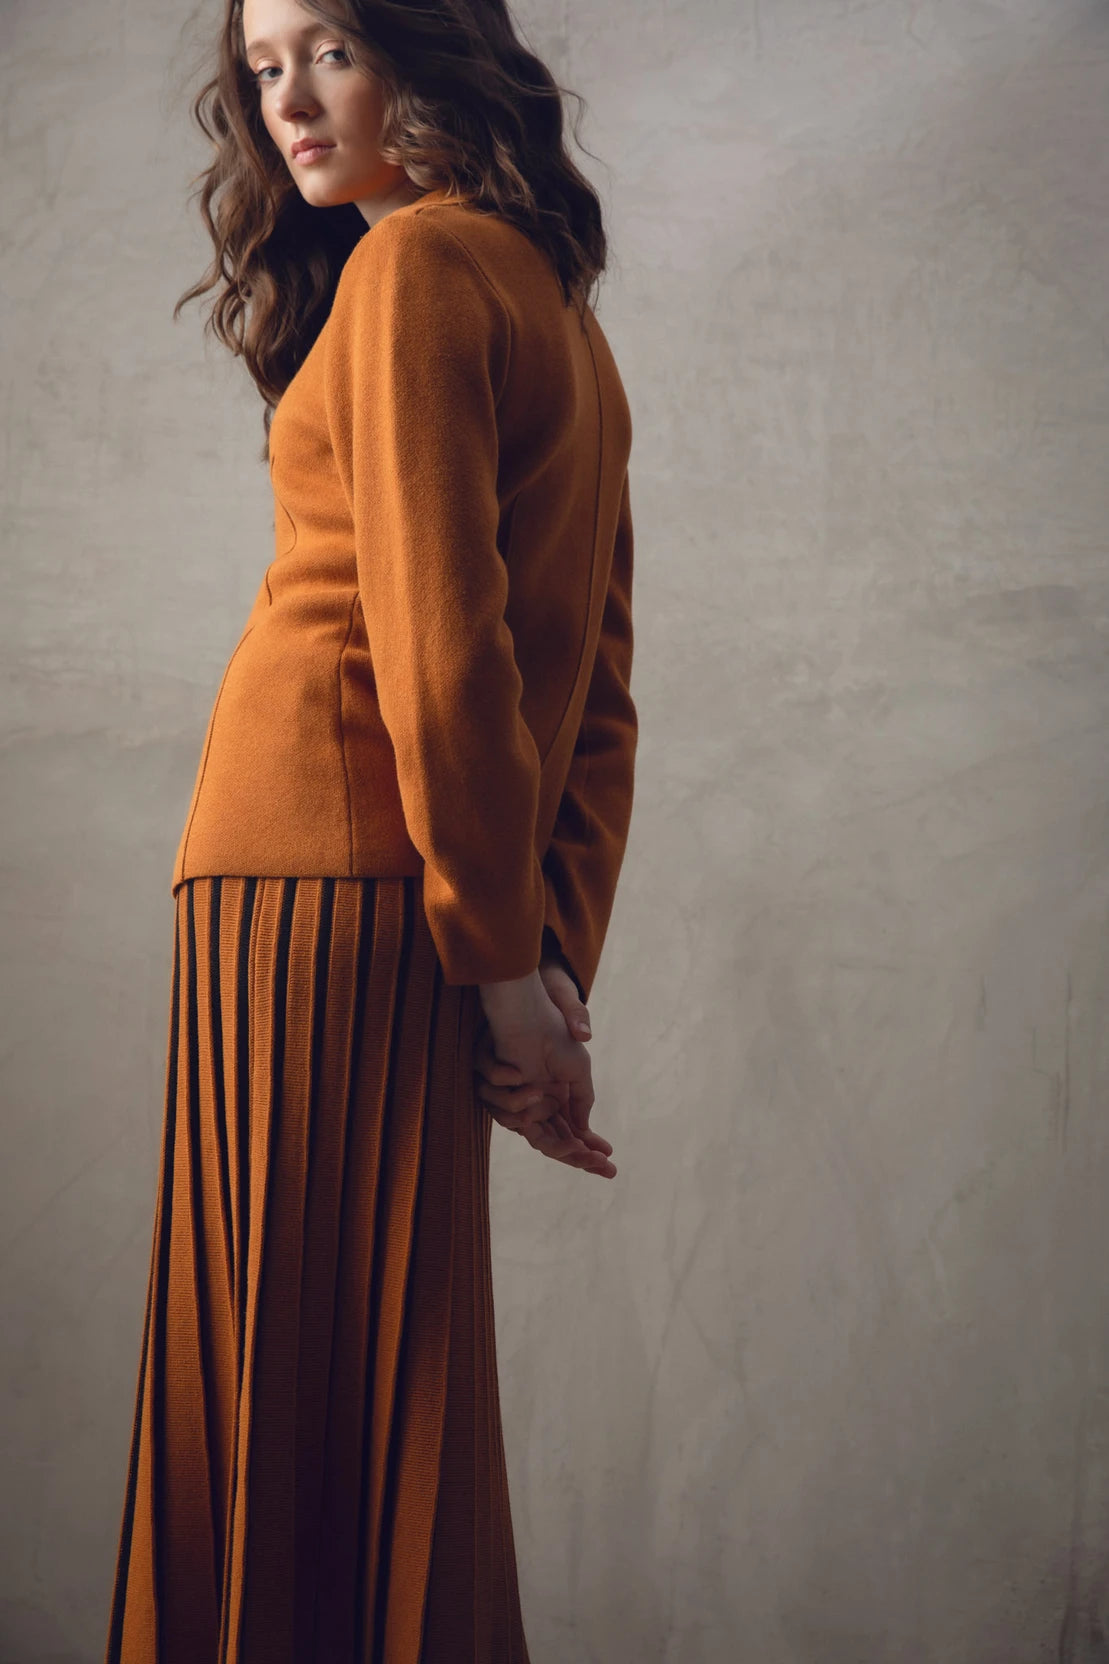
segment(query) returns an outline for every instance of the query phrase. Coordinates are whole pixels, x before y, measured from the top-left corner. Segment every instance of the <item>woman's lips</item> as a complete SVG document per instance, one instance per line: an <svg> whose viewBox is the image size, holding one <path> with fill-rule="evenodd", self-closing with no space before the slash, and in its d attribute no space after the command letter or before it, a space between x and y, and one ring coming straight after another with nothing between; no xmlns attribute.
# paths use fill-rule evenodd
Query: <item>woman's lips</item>
<svg viewBox="0 0 1109 1664"><path fill-rule="evenodd" d="M294 155L293 160L299 164L307 164L315 161L326 155L336 147L331 144L326 145L318 145L303 149Z"/></svg>

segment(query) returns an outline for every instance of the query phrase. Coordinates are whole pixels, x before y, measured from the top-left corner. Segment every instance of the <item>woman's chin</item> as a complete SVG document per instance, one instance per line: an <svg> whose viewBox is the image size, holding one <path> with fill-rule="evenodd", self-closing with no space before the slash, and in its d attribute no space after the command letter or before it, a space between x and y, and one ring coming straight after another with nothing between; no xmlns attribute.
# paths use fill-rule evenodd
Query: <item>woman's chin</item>
<svg viewBox="0 0 1109 1664"><path fill-rule="evenodd" d="M352 198L350 191L321 181L298 182L302 197L310 206L322 208L339 206L351 202Z"/></svg>

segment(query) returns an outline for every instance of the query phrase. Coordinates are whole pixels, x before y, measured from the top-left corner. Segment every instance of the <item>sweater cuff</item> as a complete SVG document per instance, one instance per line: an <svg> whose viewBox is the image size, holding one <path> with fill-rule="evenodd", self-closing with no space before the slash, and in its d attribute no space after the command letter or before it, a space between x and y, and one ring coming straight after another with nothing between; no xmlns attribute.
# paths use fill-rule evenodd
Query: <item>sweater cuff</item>
<svg viewBox="0 0 1109 1664"><path fill-rule="evenodd" d="M583 985L567 956L555 931L548 923L543 925L541 951L542 957L552 957L557 959L574 983L579 997L583 1004L587 1003Z"/></svg>

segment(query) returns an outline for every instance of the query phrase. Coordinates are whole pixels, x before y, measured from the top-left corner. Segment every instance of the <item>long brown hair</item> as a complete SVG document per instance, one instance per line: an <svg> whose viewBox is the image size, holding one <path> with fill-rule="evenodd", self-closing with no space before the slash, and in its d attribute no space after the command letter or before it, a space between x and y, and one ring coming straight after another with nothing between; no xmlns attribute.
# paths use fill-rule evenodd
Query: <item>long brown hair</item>
<svg viewBox="0 0 1109 1664"><path fill-rule="evenodd" d="M355 66L370 68L382 81L384 117L379 146L385 160L402 166L418 190L445 186L483 212L498 213L516 224L550 255L566 301L583 310L606 263L607 243L598 196L569 155L564 138L563 93L545 65L519 41L506 0L299 0L306 10L337 29ZM204 326L245 363L264 399L267 442L272 412L327 318L342 267L368 225L354 203L321 208L305 202L264 125L245 51L241 0L228 0L215 72L194 99L191 112L217 152L193 192L216 251L207 272L180 297L173 312L222 283Z"/></svg>

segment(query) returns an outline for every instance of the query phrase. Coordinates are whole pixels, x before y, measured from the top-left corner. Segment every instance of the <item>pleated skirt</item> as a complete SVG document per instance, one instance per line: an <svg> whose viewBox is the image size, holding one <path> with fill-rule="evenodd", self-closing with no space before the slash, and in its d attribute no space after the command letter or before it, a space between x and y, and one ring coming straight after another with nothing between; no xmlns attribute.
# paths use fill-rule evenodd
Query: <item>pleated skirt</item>
<svg viewBox="0 0 1109 1664"><path fill-rule="evenodd" d="M518 1590L497 1382L488 1207L491 1118L475 1100L472 1049L483 1016L476 987L446 986L424 913L420 878L211 877L188 880L177 893L164 1127L144 1325L106 1657L108 1664L528 1664Z"/></svg>

